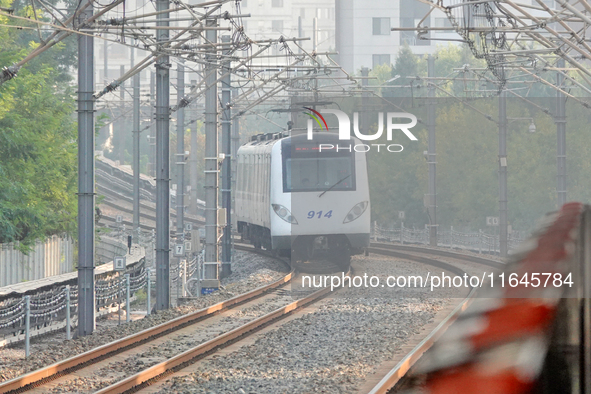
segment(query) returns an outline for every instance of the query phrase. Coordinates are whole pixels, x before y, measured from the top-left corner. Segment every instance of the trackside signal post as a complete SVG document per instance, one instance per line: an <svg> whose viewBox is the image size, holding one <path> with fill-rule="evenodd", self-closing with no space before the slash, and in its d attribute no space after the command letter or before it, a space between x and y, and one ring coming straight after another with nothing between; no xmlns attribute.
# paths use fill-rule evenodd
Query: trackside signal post
<svg viewBox="0 0 591 394"><path fill-rule="evenodd" d="M78 35L78 171L78 270L79 300L78 319L78 336L92 335L95 325L94 300L94 238L94 197L95 193L94 164L94 149L95 145L94 126L94 67L93 63L94 53L94 41L92 36L84 35ZM93 14L93 8L91 3L77 16L78 26L82 27ZM82 0L82 7L90 0Z"/></svg>

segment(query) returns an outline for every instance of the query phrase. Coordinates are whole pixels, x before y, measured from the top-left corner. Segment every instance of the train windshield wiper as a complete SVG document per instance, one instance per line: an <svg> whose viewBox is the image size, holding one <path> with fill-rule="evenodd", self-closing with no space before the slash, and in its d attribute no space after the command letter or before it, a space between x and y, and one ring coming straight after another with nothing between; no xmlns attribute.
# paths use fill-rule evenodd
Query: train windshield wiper
<svg viewBox="0 0 591 394"><path fill-rule="evenodd" d="M345 180L351 176L351 174L350 174L345 177L339 180L339 181L334 184L329 188L321 193L318 197L320 198L321 197L326 193L331 190Z"/></svg>

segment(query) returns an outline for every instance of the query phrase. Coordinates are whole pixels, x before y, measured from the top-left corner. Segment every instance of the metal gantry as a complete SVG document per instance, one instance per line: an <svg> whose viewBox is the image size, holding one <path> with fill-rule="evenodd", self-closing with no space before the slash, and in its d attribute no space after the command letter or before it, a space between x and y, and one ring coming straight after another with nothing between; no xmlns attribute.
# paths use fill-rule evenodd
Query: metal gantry
<svg viewBox="0 0 591 394"><path fill-rule="evenodd" d="M508 216L507 188L506 125L506 99L508 94L534 104L526 98L508 87L519 80L526 84L542 84L556 91L555 108L542 110L552 116L556 124L557 138L556 158L557 162L556 185L557 205L561 207L567 200L566 144L567 140L566 99L571 99L587 109L591 107L582 97L591 94L591 71L586 64L591 58L591 46L584 37L591 26L591 7L586 1L570 3L565 0L557 0L553 5L543 0L534 0L530 5L512 0L499 0L466 2L462 0L445 0L439 1L417 0L430 6L429 10L416 26L391 29L397 31L415 31L419 40L430 40L429 33L434 32L457 33L460 42L467 44L475 57L486 62L486 70L468 70L475 79L495 85L499 96L499 212L501 247L501 255L506 256ZM450 22L451 27L431 27L428 22L434 10L443 13Z"/></svg>
<svg viewBox="0 0 591 394"><path fill-rule="evenodd" d="M239 141L237 119L247 114L258 114L255 109L263 103L276 102L284 105L285 97L293 93L311 92L318 97L356 87L355 77L340 78L335 76L337 71L346 74L330 57L330 53L308 53L298 43L308 38L284 38L253 40L245 34L238 2L227 0L215 0L193 5L180 1L157 0L155 12L140 9L117 18L115 11L125 0L115 0L107 4L83 2L69 17L48 9L52 22L26 19L0 9L0 14L16 18L39 27L39 35L45 34L40 44L21 60L4 68L0 75L0 84L16 76L21 66L69 36L77 35L79 42L79 141L80 145L79 224L79 265L81 296L79 335L89 335L94 327L93 297L94 275L94 123L93 112L97 106L112 111L113 91L124 88L127 79L132 81L132 108L125 108L124 92L120 91L118 116L108 124L112 131L114 122L132 113L133 150L132 163L134 178L133 228L139 228L140 198L140 137L143 130L151 129L149 170L156 179L157 191L155 250L156 258L156 310L170 307L170 185L169 124L172 115L177 115L177 163L185 163L183 140L185 126L184 109L190 105L203 105L206 134L205 174L206 228L205 278L213 280L210 284L215 288L220 264L217 251L221 245L221 266L223 275L231 273L231 208L232 166ZM108 82L109 51L115 44L130 47L134 58L128 70L122 68L119 78ZM155 65L155 72L151 73L150 102L154 110L150 124L142 127L140 73ZM104 70L105 86L96 92L93 77L93 42L96 38L105 41ZM185 207L183 166L179 164L177 186L177 234L184 232L182 215ZM176 105L170 106L169 75L172 62L180 62ZM187 70L199 76L185 96L183 71ZM195 172L196 134L191 132L191 174ZM219 215L218 188L220 168L223 174L221 181L222 207L226 215ZM222 157L217 145L217 127L222 123ZM218 35L221 31L230 33L218 42ZM225 217L225 222L218 224L218 218ZM220 226L224 234L220 244ZM221 98L217 93L221 84Z"/></svg>
<svg viewBox="0 0 591 394"><path fill-rule="evenodd" d="M218 109L217 76L217 70L214 59L216 58L215 45L217 41L217 34L215 28L217 24L217 19L209 19L206 25L212 29L207 30L206 37L207 42L212 43L211 52L208 56L205 71L204 81L207 87L205 94L205 198L206 207L205 216L206 221L205 230L205 254L204 277L207 282L204 287L213 287L218 286L219 281L218 270L218 184L219 179L218 154L218 140L217 117Z"/></svg>

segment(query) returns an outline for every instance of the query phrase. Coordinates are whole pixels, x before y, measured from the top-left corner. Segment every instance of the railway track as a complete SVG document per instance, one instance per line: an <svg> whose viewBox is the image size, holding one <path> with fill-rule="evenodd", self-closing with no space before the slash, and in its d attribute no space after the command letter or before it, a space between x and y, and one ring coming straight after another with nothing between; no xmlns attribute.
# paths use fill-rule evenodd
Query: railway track
<svg viewBox="0 0 591 394"><path fill-rule="evenodd" d="M107 197L101 203L105 205L131 215L133 214L132 200L130 198L110 189L100 185L97 186L97 191ZM155 208L156 207L144 202L140 202L140 218L147 219L155 223ZM185 215L184 220L194 224L203 225L206 223L202 219L194 217L191 215ZM176 218L177 215L175 210L171 209L170 218Z"/></svg>
<svg viewBox="0 0 591 394"><path fill-rule="evenodd" d="M179 360L174 360L175 367L170 368L164 373L165 365L168 365L172 360L165 361L159 368L154 368L154 371L150 371L142 372L138 374L97 393L154 392L161 392L167 390L161 385L157 383L156 388L147 388L156 382L150 381L150 377L162 372L161 377L166 377L168 381L172 381L174 377L181 378L186 375L198 371L198 367L182 361L192 356L188 354L181 358L179 355ZM475 290L472 290L469 295L465 298L455 307L453 311L440 322L437 328L426 339L422 341L419 348L413 352L409 357L405 359L402 365L410 368L420 357L449 326L454 320L460 312L464 310L468 304ZM464 271L452 264L410 253L397 253L388 245L380 245L384 248L375 248L370 251L378 255L400 258L407 260L411 260L434 267L459 275L463 275ZM485 263L484 259L471 259L470 257L457 254L444 253L445 257L449 258L452 256L459 260L472 263L477 261L481 264ZM495 265L490 261L486 261L487 265ZM407 373L399 368L398 373ZM198 346L194 351L199 351ZM148 375L142 376L143 372ZM137 382L141 382L138 386ZM204 357L200 355L197 357Z"/></svg>
<svg viewBox="0 0 591 394"><path fill-rule="evenodd" d="M126 361L156 351L159 357L161 347L171 343L180 343L186 345L183 351L175 350L173 355L130 376L114 377L115 383L98 392L125 392L132 388L139 388L209 354L225 347L291 314L295 311L313 303L328 293L329 289L325 288L305 295L294 301L289 290L284 289L288 284L298 280L297 274L293 270L282 278L272 283L244 294L129 336L21 376L11 380L0 383L0 393L18 393L22 392L45 393L59 387L67 386L78 379L89 379L99 371L103 371L115 362L125 366L119 370L125 370L129 365ZM240 316L258 309L268 312L242 324ZM237 249L268 255L268 253L249 247L236 245ZM229 324L227 320L235 320Z"/></svg>
<svg viewBox="0 0 591 394"><path fill-rule="evenodd" d="M279 297L276 292L291 282L296 274L292 271L281 279L246 293L184 316L172 320L118 340L13 379L0 383L0 393L39 392L43 393L48 391L50 387L62 384L70 378L90 376L99 368L114 360L120 360L147 349L151 346L177 340L196 331L195 327L209 324L210 328L218 324L226 316L237 310L251 309L263 304L271 302L287 303L274 299ZM291 303L284 307L286 314L303 303L300 299L296 305L290 307ZM247 325L252 328L262 323L257 319L258 323L251 322Z"/></svg>
<svg viewBox="0 0 591 394"><path fill-rule="evenodd" d="M281 308L252 322L252 326L245 325L186 351L101 390L100 393L111 393L134 392L142 389L159 379L171 375L192 363L223 347L247 337L257 327L261 327L269 324L282 316L287 312L297 308L300 301L296 301L293 305ZM417 262L441 269L460 276L465 274L464 270L449 261L460 262L464 264L479 265L488 269L499 270L506 268L504 263L479 256L469 255L438 249L404 245L397 245L378 243L372 243L368 251L372 253ZM429 332L390 370L381 379L369 392L373 394L392 392L390 391L406 378L413 367L455 321L469 305L477 289L472 288L467 296L460 301L451 311L438 322L434 329ZM328 291L324 288L315 299L320 298ZM306 298L300 302L308 304L315 302Z"/></svg>
<svg viewBox="0 0 591 394"><path fill-rule="evenodd" d="M465 299L430 333L418 344L367 393L380 394L400 392L411 393L420 386L419 392L429 394L459 392L472 393L493 392L502 394L573 392L570 385L583 384L588 375L580 375L583 369L591 370L589 347L584 346L589 340L589 309L585 310L586 299L565 299L565 294L584 294L589 284L583 272L588 271L589 254L583 251L589 244L590 215L588 208L579 203L570 203L563 206L560 212L547 217L540 229L525 243L504 268L503 275L515 275L521 280L506 286L489 284L480 290L485 298L467 313L463 313L474 291ZM574 284L578 289L553 285L547 286L523 280L525 276L533 278L544 275L566 275L581 272L580 282ZM441 337L445 330L453 324L455 319L459 322L452 335ZM422 362L415 372L408 373L418 360ZM478 325L467 330L465 326L477 321ZM570 315L571 322L564 318Z"/></svg>
<svg viewBox="0 0 591 394"><path fill-rule="evenodd" d="M477 288L471 288L467 296L461 299L449 313L436 322L435 327L430 331L403 357L370 389L365 391L371 394L384 394L390 392L393 387L404 381L407 375L422 357L436 342L470 304L476 292ZM437 249L403 245L397 245L372 242L368 251L376 254L414 261L444 270L463 277L465 271L452 263L436 260L438 258L482 266L496 270L501 270L505 267L504 263L486 258Z"/></svg>
<svg viewBox="0 0 591 394"><path fill-rule="evenodd" d="M209 338L191 338L189 342L198 344L139 371L129 376L113 377L114 383L97 392L102 393L112 393L133 392L174 373L212 353L243 339L267 326L320 299L329 292L327 287L294 301L288 303L274 292L294 280L295 273L291 272L283 278L271 284L186 316L181 317L44 368L0 384L0 393L11 392L46 392L73 379L84 379L105 369L108 364L115 362L125 365L127 360L164 344L176 341L192 333L203 332L204 325L212 326L219 325L222 318L231 316L231 312L251 309L266 303L266 308L275 307L273 311L232 329ZM418 252L406 249L404 253L389 245L373 245L369 252L387 256L411 260L439 268L459 275L464 272L452 264L415 254ZM459 254L441 253L434 251L429 254L456 258L460 260L474 262L471 258ZM440 334L435 333L422 345L421 352L425 351ZM454 317L450 315L437 331L441 333L453 321ZM419 351L417 351L406 365L413 365ZM238 249L255 251L251 248L237 245ZM458 311L464 310L459 305ZM467 304L467 298L462 304Z"/></svg>

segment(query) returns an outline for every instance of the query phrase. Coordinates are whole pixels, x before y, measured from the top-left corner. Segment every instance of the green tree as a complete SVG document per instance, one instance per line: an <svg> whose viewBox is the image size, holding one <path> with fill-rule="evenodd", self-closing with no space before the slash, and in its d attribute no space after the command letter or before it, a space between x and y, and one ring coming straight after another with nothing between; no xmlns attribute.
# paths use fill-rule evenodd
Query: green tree
<svg viewBox="0 0 591 394"><path fill-rule="evenodd" d="M59 44L21 68L16 78L0 85L0 242L20 241L24 251L35 239L62 232L74 233L76 228L76 128L72 115L75 109L73 95L75 89L64 82L70 78L67 72L73 61L65 44ZM32 31L2 27L0 31L0 65L9 65L20 59L39 44L28 39L32 37ZM0 25L13 25L18 22L0 16ZM27 9L16 9L17 13L26 15ZM2 7L10 7L10 2L2 1Z"/></svg>

